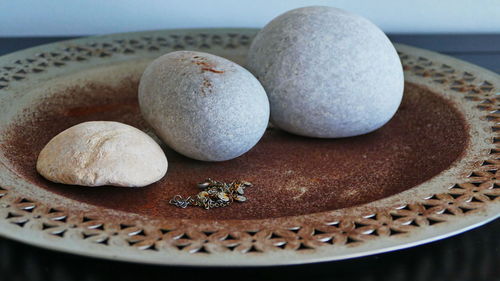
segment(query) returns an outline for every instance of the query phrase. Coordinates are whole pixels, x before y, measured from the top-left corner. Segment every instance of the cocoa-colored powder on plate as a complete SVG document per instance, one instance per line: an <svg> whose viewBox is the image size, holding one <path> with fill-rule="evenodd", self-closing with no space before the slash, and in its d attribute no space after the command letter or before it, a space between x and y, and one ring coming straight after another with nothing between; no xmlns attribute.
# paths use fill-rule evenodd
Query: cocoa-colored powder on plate
<svg viewBox="0 0 500 281"><path fill-rule="evenodd" d="M109 120L122 122L149 131L148 126L141 117L137 101L137 79L126 79L117 87L93 84L72 87L49 98L38 107L30 109L29 117L10 126L7 140L0 147L13 164L16 171L29 181L41 188L81 202L152 217L167 218L230 219L257 219L297 215L338 209L370 202L407 190L431 178L447 168L463 154L468 142L466 123L461 113L457 111L453 104L427 89L407 82L403 101L397 113L388 124L376 131L366 135L341 139L315 139L292 135L277 129L269 129L259 143L247 153L233 160L215 163L197 161L185 157L164 146L169 162L168 175L155 184L141 188L99 187L86 187L57 184L47 181L36 172L35 166L39 152L50 139L63 130L78 123L91 120ZM254 186L246 190L247 203L233 203L230 207L208 210L196 208L179 209L167 203L175 195L189 196L198 193L196 183L208 177L221 181L244 180L252 182Z"/></svg>

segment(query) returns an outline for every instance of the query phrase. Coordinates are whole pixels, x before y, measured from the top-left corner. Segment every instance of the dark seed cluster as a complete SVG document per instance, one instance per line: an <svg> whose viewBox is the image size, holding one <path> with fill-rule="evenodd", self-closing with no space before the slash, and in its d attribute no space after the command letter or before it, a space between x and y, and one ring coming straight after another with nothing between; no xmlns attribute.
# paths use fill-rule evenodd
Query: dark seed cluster
<svg viewBox="0 0 500 281"><path fill-rule="evenodd" d="M185 208L190 205L202 207L206 209L229 206L233 201L244 202L248 199L244 195L244 189L253 185L251 183L244 181L238 181L227 183L216 181L209 178L198 184L198 187L203 190L195 196L190 196L186 198L183 198L179 195L174 196L169 202L171 204L181 208Z"/></svg>

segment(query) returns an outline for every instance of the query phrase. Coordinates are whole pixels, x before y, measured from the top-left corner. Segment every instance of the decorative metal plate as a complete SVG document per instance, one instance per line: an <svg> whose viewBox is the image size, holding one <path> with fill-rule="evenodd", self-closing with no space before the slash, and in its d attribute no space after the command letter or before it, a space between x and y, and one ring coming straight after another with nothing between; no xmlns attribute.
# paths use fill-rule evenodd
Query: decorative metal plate
<svg viewBox="0 0 500 281"><path fill-rule="evenodd" d="M243 63L246 52L256 29L206 29L202 30L171 30L120 34L67 41L24 50L0 58L0 198L0 235L31 244L56 250L97 257L147 263L178 265L242 265L246 266L302 263L350 258L404 248L436 240L462 232L497 218L500 212L500 154L499 115L500 76L476 66L432 52L396 44L404 66L406 81L430 90L448 100L465 116L467 144L460 158L438 174L418 185L391 196L358 206L289 216L254 219L198 219L175 218L165 219L111 209L89 204L54 193L40 187L17 172L8 155L7 129L35 98L36 93L60 87L67 82L66 77L73 77L72 83L87 83L89 79L112 80L114 76L139 75L150 60L164 53L179 49L190 49L210 52Z"/></svg>

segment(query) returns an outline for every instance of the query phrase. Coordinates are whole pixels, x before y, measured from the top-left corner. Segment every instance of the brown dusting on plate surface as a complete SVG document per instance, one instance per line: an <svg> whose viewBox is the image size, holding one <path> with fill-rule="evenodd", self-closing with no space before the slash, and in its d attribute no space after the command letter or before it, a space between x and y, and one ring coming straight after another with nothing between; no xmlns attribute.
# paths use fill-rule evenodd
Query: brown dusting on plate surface
<svg viewBox="0 0 500 281"><path fill-rule="evenodd" d="M76 86L45 100L40 107L26 113L29 118L10 127L8 141L1 144L18 172L24 177L39 187L72 199L98 206L160 218L235 219L258 219L306 214L343 208L370 202L404 191L431 178L448 167L461 156L467 144L467 129L462 115L446 100L422 87L407 83L402 105L392 120L379 130L366 135L342 139L315 139L295 136L276 129L268 129L261 141L247 153L237 159L216 163L202 162L186 158L163 146L169 161L168 175L160 181L145 188L93 187L69 186L50 182L38 175L35 169L36 159L43 146L55 135L65 129L81 122L93 120L109 120L123 122L148 131L147 125L141 118L136 97L138 82L133 78L122 82L120 87L112 88L102 85L89 84L84 86ZM251 181L255 185L245 191L249 201L243 203L234 203L229 207L206 211L200 208L179 209L167 203L176 193L184 196L193 195L198 192L196 183L208 177L222 181L242 180Z"/></svg>

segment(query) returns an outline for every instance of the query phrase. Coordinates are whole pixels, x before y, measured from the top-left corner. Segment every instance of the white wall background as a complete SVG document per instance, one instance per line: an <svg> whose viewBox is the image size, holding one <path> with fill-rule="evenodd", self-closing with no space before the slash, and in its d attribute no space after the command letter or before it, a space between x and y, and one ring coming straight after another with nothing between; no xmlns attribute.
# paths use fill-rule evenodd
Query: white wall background
<svg viewBox="0 0 500 281"><path fill-rule="evenodd" d="M328 5L338 7L365 16L381 27L384 31L394 33L500 33L500 0L329 0L187 0L171 1L163 0L0 0L0 36L83 35L170 28L223 27L261 27L274 17L292 8L311 5Z"/></svg>

